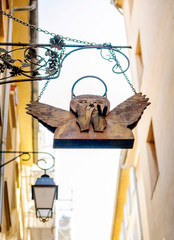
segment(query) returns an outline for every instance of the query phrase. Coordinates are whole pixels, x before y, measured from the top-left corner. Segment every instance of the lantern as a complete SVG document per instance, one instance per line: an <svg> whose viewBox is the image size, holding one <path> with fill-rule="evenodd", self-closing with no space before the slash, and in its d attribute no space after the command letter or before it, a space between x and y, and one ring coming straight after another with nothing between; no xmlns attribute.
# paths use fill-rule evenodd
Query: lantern
<svg viewBox="0 0 174 240"><path fill-rule="evenodd" d="M33 198L35 202L36 212L36 217L40 219L43 223L44 222L48 221L49 218L52 218L53 214L54 202L55 199L58 199L58 186L54 184L53 178L51 178L46 174L45 174L40 177L42 178L37 178L35 185L32 185L32 200Z"/></svg>

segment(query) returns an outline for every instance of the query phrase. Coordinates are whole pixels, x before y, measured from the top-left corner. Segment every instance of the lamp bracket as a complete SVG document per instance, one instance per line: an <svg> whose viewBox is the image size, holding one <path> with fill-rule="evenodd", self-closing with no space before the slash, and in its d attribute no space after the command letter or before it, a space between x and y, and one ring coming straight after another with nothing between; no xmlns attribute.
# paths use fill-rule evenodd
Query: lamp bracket
<svg viewBox="0 0 174 240"><path fill-rule="evenodd" d="M6 162L1 165L0 164L0 168L1 168L10 163L18 158L23 156L22 161L29 161L31 158L31 154L45 154L50 157L51 157L53 163L52 163L51 167L46 168L39 166L39 162L41 161L45 161L43 162L47 163L47 160L43 159L38 159L36 163L36 164L40 169L45 171L46 174L46 170L48 170L54 167L55 161L55 159L53 155L47 152L31 151L0 151L0 154L4 153L8 154L12 154L13 153L18 155L16 156L10 160Z"/></svg>

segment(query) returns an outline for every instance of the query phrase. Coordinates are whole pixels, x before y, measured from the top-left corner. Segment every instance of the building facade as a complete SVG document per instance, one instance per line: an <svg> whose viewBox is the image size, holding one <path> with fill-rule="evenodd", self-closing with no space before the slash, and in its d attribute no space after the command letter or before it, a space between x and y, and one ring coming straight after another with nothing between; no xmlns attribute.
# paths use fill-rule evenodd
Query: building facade
<svg viewBox="0 0 174 240"><path fill-rule="evenodd" d="M173 158L174 152L172 139L174 135L173 119L174 117L174 101L173 97L174 87L174 70L173 66L174 58L173 52L174 46L174 20L173 16L174 8L174 2L171 0L164 1L164 0L147 1L139 0L116 0L115 4L124 15L128 44L132 46L132 50L130 50L129 54L131 66L132 81L136 91L147 95L150 100L151 104L145 111L139 123L134 132L136 141L133 149L128 151L121 164L125 166L131 166L135 169L137 189L139 201L140 213L140 217L142 225L142 235L138 234L133 235L129 233L132 222L130 220L128 225L124 225L125 233L123 238L119 237L120 232L115 233L120 220L114 217L111 239L140 240L172 240L174 235L173 228L174 206L173 195L174 197L174 189L173 185L174 179ZM113 216L117 216L117 210L124 212L124 206L121 206L119 200L119 191L117 191L116 211ZM121 178L118 184L118 189L122 189ZM124 214L122 214L122 221L124 221ZM121 173L124 170L120 168ZM121 231L120 227L117 231Z"/></svg>
<svg viewBox="0 0 174 240"><path fill-rule="evenodd" d="M37 124L26 114L25 105L37 96L37 83L25 82L27 83L15 83L0 85L0 132L1 136L0 149L0 166L19 155L16 151L37 151ZM22 158L26 159L28 156L19 157L8 164L0 168L0 239L4 240L19 239L29 239L28 228L29 224L27 218L30 210L31 204L29 204L31 201L31 181L28 180L27 176L33 180L31 167L35 159L32 154L29 161L23 161ZM0 14L0 43L21 42L25 42L27 43L36 41L37 37L36 33L31 31L28 27L22 25L14 21L1 13ZM0 0L0 10L4 11L9 14L22 20L33 24L37 24L37 1L21 0ZM23 56L17 51L14 51L11 56L15 59L19 59ZM5 46L1 45L1 55L4 50L11 51L14 49L10 46ZM0 76L2 78L6 76L5 71L1 71ZM35 217L33 206L33 218ZM0 65L2 68L2 60Z"/></svg>

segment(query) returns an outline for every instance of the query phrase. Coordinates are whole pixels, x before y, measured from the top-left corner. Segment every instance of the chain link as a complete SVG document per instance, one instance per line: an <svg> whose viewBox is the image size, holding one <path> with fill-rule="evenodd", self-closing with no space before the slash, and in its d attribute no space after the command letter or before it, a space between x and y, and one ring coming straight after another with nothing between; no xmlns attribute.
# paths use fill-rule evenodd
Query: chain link
<svg viewBox="0 0 174 240"><path fill-rule="evenodd" d="M30 28L42 33L50 35L53 37L54 37L58 34L55 33L52 33L46 30L44 30L40 28L28 23L17 18L9 14L2 10L0 10L0 14L1 13L9 18L10 18L19 23ZM123 73L124 76L126 80L130 86L133 92L136 93L136 91L129 79L125 73L122 69L122 68L119 62L116 57L114 50L113 51L112 46L109 42L109 44L106 43L104 44L110 46L109 50L111 55L112 55L116 62L117 62L118 66ZM97 45L96 43L92 42L84 41L76 39L75 39L68 37L64 37L60 35L59 36L60 38L64 40L87 45L93 45L93 46ZM38 99L39 101L44 92L47 86L50 81L50 79L48 79L40 93ZM62 54L64 54L64 50L62 48Z"/></svg>
<svg viewBox="0 0 174 240"><path fill-rule="evenodd" d="M0 14L1 13L9 18L10 18L19 23L23 25L36 30L40 32L42 32L46 34L48 34L54 37L56 34L54 33L50 33L49 31L45 30L42 29L26 22L19 19L9 14L2 10L0 10Z"/></svg>
<svg viewBox="0 0 174 240"><path fill-rule="evenodd" d="M41 32L45 34L52 35L50 36L54 37L58 34L55 33L52 33L46 30L44 30L40 28L28 23L17 18L9 14L2 10L0 10L0 14L1 13L9 18L10 18L19 23L32 29L34 29L39 32ZM92 42L84 41L76 39L75 39L68 37L64 37L61 35L59 35L60 38L65 40L68 41L72 41L72 42L84 44L89 45L95 45L93 46L97 45L96 43Z"/></svg>
<svg viewBox="0 0 174 240"><path fill-rule="evenodd" d="M136 91L133 85L130 81L128 77L124 71L123 70L120 63L116 57L116 55L113 49L112 50L112 46L109 50L111 55L112 55L113 59L117 62L117 65L123 74L126 80L134 93L136 94Z"/></svg>
<svg viewBox="0 0 174 240"><path fill-rule="evenodd" d="M39 101L41 98L47 86L50 81L50 79L48 79L46 83L45 82L44 86L41 91L38 97L37 101Z"/></svg>

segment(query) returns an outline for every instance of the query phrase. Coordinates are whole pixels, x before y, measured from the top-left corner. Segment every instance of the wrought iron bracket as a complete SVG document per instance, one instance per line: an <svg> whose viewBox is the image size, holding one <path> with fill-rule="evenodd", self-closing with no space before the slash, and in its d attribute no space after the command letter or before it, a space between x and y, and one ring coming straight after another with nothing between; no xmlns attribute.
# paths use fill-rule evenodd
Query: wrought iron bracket
<svg viewBox="0 0 174 240"><path fill-rule="evenodd" d="M57 46L50 44L22 43L0 43L0 46L7 46L18 47L9 51L4 48L0 48L0 73L3 75L0 79L0 85L11 83L34 81L50 80L55 79L59 77L63 62L70 54L76 52L80 50L91 49L96 49L101 51L101 55L104 59L114 63L114 67L111 69L115 73L122 73L126 72L129 67L129 59L120 49L131 48L131 46L113 46L110 44L97 44L93 45L75 44ZM125 69L122 69L117 57L118 54L125 58L127 62L127 65ZM23 52L23 59L13 59L13 53L18 51ZM9 76L4 76L4 73L7 69L9 73ZM105 58L102 50L108 50ZM67 53L65 53L66 47L72 49ZM40 52L44 52L45 56L40 55ZM17 79L18 75L21 77Z"/></svg>
<svg viewBox="0 0 174 240"><path fill-rule="evenodd" d="M0 151L0 154L4 153L11 154L9 153L19 154L10 160L6 162L1 165L0 164L0 168L1 168L10 163L18 158L23 156L25 155L28 157L22 158L22 161L29 161L31 157L31 154L45 154L50 157L51 157L52 161L52 163L51 167L45 168L44 168L40 166L39 167L39 162L42 161L44 161L46 163L48 162L44 159L38 159L36 163L36 164L40 169L45 171L46 174L46 170L48 170L54 167L55 161L55 159L53 155L47 152L30 151Z"/></svg>

